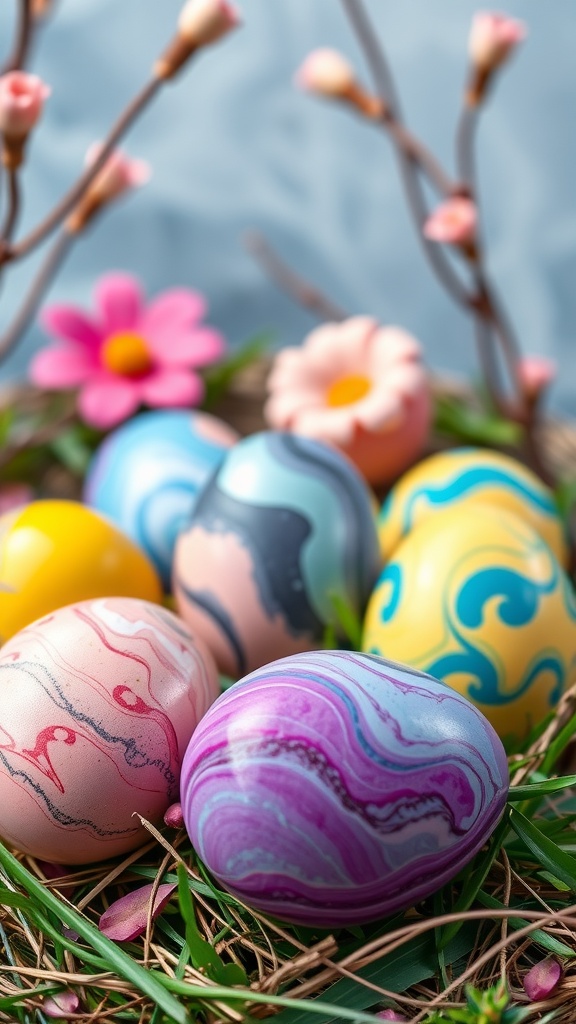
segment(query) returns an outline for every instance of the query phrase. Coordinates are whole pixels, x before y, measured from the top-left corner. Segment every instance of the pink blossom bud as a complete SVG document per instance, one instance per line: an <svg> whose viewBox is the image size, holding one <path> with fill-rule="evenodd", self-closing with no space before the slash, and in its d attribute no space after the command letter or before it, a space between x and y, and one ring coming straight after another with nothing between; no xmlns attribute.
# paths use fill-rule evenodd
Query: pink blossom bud
<svg viewBox="0 0 576 1024"><path fill-rule="evenodd" d="M467 247L473 246L477 227L477 212L476 205L469 199L462 197L453 197L438 206L427 219L423 227L423 232L426 238L439 243L445 243Z"/></svg>
<svg viewBox="0 0 576 1024"><path fill-rule="evenodd" d="M406 1022L409 1020L404 1015L396 1013L393 1009L386 1009L376 1014L376 1017L383 1020L391 1022L397 1022L397 1024L401 1024L401 1022Z"/></svg>
<svg viewBox="0 0 576 1024"><path fill-rule="evenodd" d="M181 829L184 825L184 821L182 807L180 803L175 803L170 805L164 815L164 824L168 827L176 829Z"/></svg>
<svg viewBox="0 0 576 1024"><path fill-rule="evenodd" d="M31 130L39 119L42 113L44 100L50 95L50 88L37 76L20 71L13 71L0 76L0 131L6 138L21 138L26 136Z"/></svg>
<svg viewBox="0 0 576 1024"><path fill-rule="evenodd" d="M239 12L229 3L224 0L188 0L181 12L178 22L179 35L184 38L189 45L196 49L214 43L240 24Z"/></svg>
<svg viewBox="0 0 576 1024"><path fill-rule="evenodd" d="M503 14L494 12L479 12L474 16L469 39L469 52L472 63L478 70L484 73L491 72L500 66L508 57L515 48L526 37L527 31L525 24Z"/></svg>
<svg viewBox="0 0 576 1024"><path fill-rule="evenodd" d="M547 998L559 984L563 974L561 966L555 958L550 956L536 964L530 969L524 977L523 982L524 988L529 998L533 1001L539 1001Z"/></svg>
<svg viewBox="0 0 576 1024"><path fill-rule="evenodd" d="M537 400L553 381L556 375L557 369L555 362L544 357L536 356L527 356L520 360L518 367L518 374L524 393L529 400Z"/></svg>
<svg viewBox="0 0 576 1024"><path fill-rule="evenodd" d="M98 197L101 202L105 202L113 200L129 189L141 186L147 182L151 175L150 167L145 161L129 158L120 151L114 150L92 183L89 190L92 197ZM94 143L89 149L86 156L86 163L89 167L95 162L101 150L101 143Z"/></svg>
<svg viewBox="0 0 576 1024"><path fill-rule="evenodd" d="M295 78L296 84L303 89L330 97L347 98L356 85L356 76L352 66L345 57L335 50L329 49L318 49L310 53L297 72Z"/></svg>

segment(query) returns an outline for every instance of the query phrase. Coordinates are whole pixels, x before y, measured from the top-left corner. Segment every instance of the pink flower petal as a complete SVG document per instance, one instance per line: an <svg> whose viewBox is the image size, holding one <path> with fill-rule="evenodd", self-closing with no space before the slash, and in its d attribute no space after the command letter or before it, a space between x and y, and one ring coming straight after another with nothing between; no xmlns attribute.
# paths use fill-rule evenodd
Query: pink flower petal
<svg viewBox="0 0 576 1024"><path fill-rule="evenodd" d="M301 388L280 390L269 398L264 407L264 417L266 421L274 430L286 430L297 424L300 416L305 410L317 408L326 409L325 389Z"/></svg>
<svg viewBox="0 0 576 1024"><path fill-rule="evenodd" d="M188 366L192 367L201 366L211 363L220 358L225 349L225 342L223 336L213 329L206 327L185 331L181 329L175 332L170 329L164 329L160 337L160 333L146 336L151 350L159 364L169 367Z"/></svg>
<svg viewBox="0 0 576 1024"><path fill-rule="evenodd" d="M370 365L375 369L384 372L388 367L402 363L418 361L422 358L422 350L420 344L411 334L398 327L384 327L374 334L370 354Z"/></svg>
<svg viewBox="0 0 576 1024"><path fill-rule="evenodd" d="M41 324L48 333L59 340L71 341L93 350L98 349L102 340L102 332L91 319L73 306L54 304L43 309L40 318Z"/></svg>
<svg viewBox="0 0 576 1024"><path fill-rule="evenodd" d="M141 288L137 279L131 275L119 272L105 275L98 281L94 294L95 302L101 313L102 326L106 334L112 334L120 331L136 329L142 309L143 300Z"/></svg>
<svg viewBox="0 0 576 1024"><path fill-rule="evenodd" d="M538 1001L547 998L553 991L561 980L563 973L560 963L553 957L548 957L536 964L528 971L523 980L523 986L529 998L533 1001Z"/></svg>
<svg viewBox="0 0 576 1024"><path fill-rule="evenodd" d="M303 435L340 446L349 445L353 439L355 431L356 417L350 413L350 406L332 408L322 407L304 410L298 418L296 432Z"/></svg>
<svg viewBox="0 0 576 1024"><path fill-rule="evenodd" d="M76 387L86 382L99 366L94 354L85 349L68 346L50 346L37 353L33 358L29 367L29 376L33 383L39 387L50 389L63 389Z"/></svg>
<svg viewBox="0 0 576 1024"><path fill-rule="evenodd" d="M189 328L200 321L206 312L206 303L203 297L198 293L186 288L175 288L166 291L151 301L141 316L139 326L140 330L148 337L160 338L168 332L180 332Z"/></svg>
<svg viewBox="0 0 576 1024"><path fill-rule="evenodd" d="M71 990L65 990L45 999L42 1005L42 1010L47 1017L60 1019L76 1013L79 1008L80 1003L77 994Z"/></svg>
<svg viewBox="0 0 576 1024"><path fill-rule="evenodd" d="M134 413L137 409L140 403L139 385L134 381L109 375L101 375L86 384L79 395L78 406L81 415L86 422L100 429L107 429L116 425Z"/></svg>
<svg viewBox="0 0 576 1024"><path fill-rule="evenodd" d="M152 406L163 407L167 406L182 407L195 406L199 404L204 394L204 383L196 374L180 369L159 369L139 383L139 393L143 402Z"/></svg>
<svg viewBox="0 0 576 1024"><path fill-rule="evenodd" d="M408 1024L408 1018L401 1014L399 1014L389 1008L376 1014L377 1018L391 1022L397 1022L397 1024L402 1024L402 1022L406 1022Z"/></svg>
<svg viewBox="0 0 576 1024"><path fill-rule="evenodd" d="M118 942L133 940L145 932L148 918L150 899L153 888L153 884L148 884L115 901L104 913L100 918L99 929L106 937ZM168 902L177 885L173 883L159 885L154 901L152 915L153 920L159 915Z"/></svg>

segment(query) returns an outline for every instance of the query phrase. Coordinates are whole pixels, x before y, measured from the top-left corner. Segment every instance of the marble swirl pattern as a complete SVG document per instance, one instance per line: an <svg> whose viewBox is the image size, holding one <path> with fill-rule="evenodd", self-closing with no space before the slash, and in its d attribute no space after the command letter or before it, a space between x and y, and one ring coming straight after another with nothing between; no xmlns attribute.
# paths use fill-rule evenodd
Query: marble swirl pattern
<svg viewBox="0 0 576 1024"><path fill-rule="evenodd" d="M364 624L362 647L365 651L400 660L445 681L474 702L489 719L503 740L514 743L522 739L553 710L576 670L576 604L570 582L547 544L530 525L508 512L478 505L467 514L455 509L422 522L397 546L393 558L384 568L369 603Z"/></svg>
<svg viewBox="0 0 576 1024"><path fill-rule="evenodd" d="M143 413L116 430L106 438L93 459L85 482L84 497L86 503L112 518L152 559L161 576L165 588L169 589L174 546L178 535L190 519L196 499L201 489L239 436L231 427L209 414L170 410Z"/></svg>
<svg viewBox="0 0 576 1024"><path fill-rule="evenodd" d="M174 562L174 591L181 614L205 640L222 671L235 678L278 657L319 645L327 624L337 622L334 600L342 600L361 617L380 567L375 519L367 486L353 466L342 455L322 443L287 433L271 431L248 437L231 450L198 499L190 526L178 539Z"/></svg>
<svg viewBox="0 0 576 1024"><path fill-rule="evenodd" d="M376 919L424 899L456 874L486 841L503 811L509 782L504 748L489 723L466 699L431 677L370 655L328 651L296 655L270 664L246 677L220 697L197 728L183 761L181 797L187 829L198 854L221 883L251 905L286 920L317 926L338 926Z"/></svg>
<svg viewBox="0 0 576 1024"><path fill-rule="evenodd" d="M475 448L460 448L435 454L408 471L391 490L384 502L378 520L379 537L383 558L387 560L403 537L432 515L457 507L461 508L463 514L468 514L471 502L492 505L517 514L536 529L549 545L561 564L566 566L568 558L567 539L552 492L531 471L511 457Z"/></svg>
<svg viewBox="0 0 576 1024"><path fill-rule="evenodd" d="M177 798L182 757L195 726L219 692L213 660L171 612L137 599L112 598L82 602L56 611L16 634L0 651L0 835L21 850L64 865L103 859L136 847L146 835L134 811L153 821L160 820L167 806Z"/></svg>

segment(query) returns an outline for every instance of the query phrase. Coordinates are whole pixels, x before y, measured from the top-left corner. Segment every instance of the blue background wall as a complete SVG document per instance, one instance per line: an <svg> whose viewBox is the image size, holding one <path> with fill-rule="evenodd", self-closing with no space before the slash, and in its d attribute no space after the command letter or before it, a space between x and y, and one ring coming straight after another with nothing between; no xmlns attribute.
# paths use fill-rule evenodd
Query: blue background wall
<svg viewBox="0 0 576 1024"><path fill-rule="evenodd" d="M208 293L212 318L234 345L266 327L274 330L278 344L296 343L315 322L268 282L243 248L243 233L252 226L263 230L281 253L346 308L405 325L422 339L431 366L459 371L476 367L469 326L432 278L414 241L388 140L344 111L301 94L291 84L293 72L310 49L322 45L338 46L362 66L363 62L338 0L238 0L246 24L167 88L130 135L125 148L153 164L152 183L101 219L78 245L52 288L50 299L87 302L94 279L106 269L119 268L139 273L150 293L174 284L188 284ZM576 414L572 393L576 380L576 27L572 0L508 0L506 11L527 21L531 36L498 82L481 126L479 142L480 176L492 274L497 278L526 350L556 357L562 369L552 397L555 408ZM24 182L26 214L21 230L32 224L51 206L77 172L90 141L101 138L112 119L146 77L149 64L171 34L180 0L59 0L54 19L39 39L33 68L54 88L43 122L32 143ZM389 50L410 123L449 164L452 160L453 132L465 70L466 39L475 4L466 0L369 0L368 7ZM0 322L5 325L37 261L36 255L7 276L0 299ZM1 380L21 373L42 336L35 327L14 357L0 369ZM7 50L14 3L0 4L0 48Z"/></svg>

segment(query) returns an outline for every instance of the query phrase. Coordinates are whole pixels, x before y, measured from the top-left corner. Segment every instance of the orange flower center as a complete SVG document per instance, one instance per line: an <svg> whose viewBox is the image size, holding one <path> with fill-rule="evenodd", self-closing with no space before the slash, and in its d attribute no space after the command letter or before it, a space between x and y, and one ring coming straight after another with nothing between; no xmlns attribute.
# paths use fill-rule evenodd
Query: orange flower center
<svg viewBox="0 0 576 1024"><path fill-rule="evenodd" d="M371 382L366 376L355 374L351 374L338 379L329 387L326 398L328 406L333 407L338 407L353 404L363 398L371 389Z"/></svg>
<svg viewBox="0 0 576 1024"><path fill-rule="evenodd" d="M119 375L128 377L139 376L150 370L152 366L152 359L145 341L140 335L130 332L120 332L105 339L101 352L101 358L104 365L110 371Z"/></svg>

